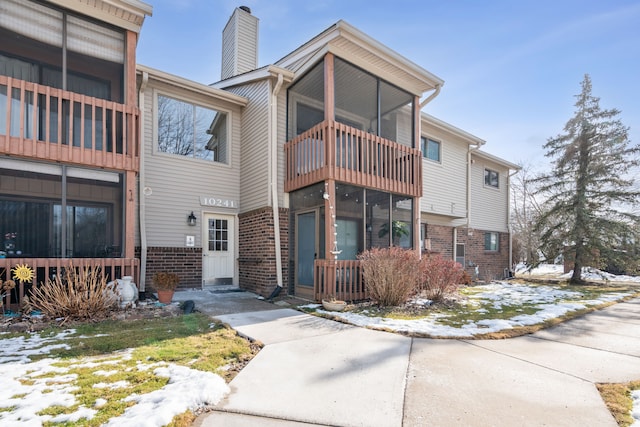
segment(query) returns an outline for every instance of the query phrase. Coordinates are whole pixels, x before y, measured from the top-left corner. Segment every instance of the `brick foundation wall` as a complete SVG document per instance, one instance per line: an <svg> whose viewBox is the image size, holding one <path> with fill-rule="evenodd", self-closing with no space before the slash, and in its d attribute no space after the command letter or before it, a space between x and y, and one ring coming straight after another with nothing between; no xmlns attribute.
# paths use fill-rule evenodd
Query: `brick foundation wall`
<svg viewBox="0 0 640 427"><path fill-rule="evenodd" d="M273 210L269 206L239 215L239 282L240 288L268 297L273 291L277 285L277 273L274 240L275 242ZM283 287L285 293L288 289L289 219L289 210L280 208L279 213Z"/></svg>
<svg viewBox="0 0 640 427"><path fill-rule="evenodd" d="M178 289L202 289L202 248L172 247L147 247L147 260L145 281L147 292L153 289L153 275L158 272L163 271L175 272L180 278ZM135 252L139 254L139 248Z"/></svg>
<svg viewBox="0 0 640 427"><path fill-rule="evenodd" d="M427 229L426 238L431 240L431 252L440 254L444 258L449 259L453 259L453 227L435 225L427 224Z"/></svg>
<svg viewBox="0 0 640 427"><path fill-rule="evenodd" d="M486 281L504 278L504 272L505 268L509 269L509 233L499 233L499 244L498 251L486 251L484 247L484 242L485 230L461 228L458 231L458 243L465 243L465 269L473 278L475 275L475 266L478 266L478 279Z"/></svg>
<svg viewBox="0 0 640 427"><path fill-rule="evenodd" d="M500 279L504 277L504 269L509 267L509 237L508 233L499 233L499 250L495 252L484 250L484 239L485 231L476 229L459 228L457 235L457 244L465 244L465 270L469 273L472 278L475 277L475 266L478 265L478 279L488 281L495 279ZM454 254L453 241L453 227L427 224L427 233L426 238L431 240L431 248L430 252L439 254L448 259L452 259Z"/></svg>

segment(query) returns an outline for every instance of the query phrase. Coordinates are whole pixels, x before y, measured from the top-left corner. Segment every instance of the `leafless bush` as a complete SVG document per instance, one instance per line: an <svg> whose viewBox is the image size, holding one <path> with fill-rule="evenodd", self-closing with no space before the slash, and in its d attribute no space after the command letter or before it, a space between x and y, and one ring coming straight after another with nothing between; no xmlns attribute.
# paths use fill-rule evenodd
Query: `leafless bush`
<svg viewBox="0 0 640 427"><path fill-rule="evenodd" d="M403 304L415 293L420 274L419 267L419 258L415 251L405 250L398 247L380 249L376 248L361 253L358 257L361 261L366 290L372 299L382 306L397 306Z"/></svg>
<svg viewBox="0 0 640 427"><path fill-rule="evenodd" d="M433 254L423 257L420 263L420 273L419 290L423 292L424 296L430 300L438 302L443 300L445 296L456 292L459 285L465 281L465 274L464 270L460 264L450 259L444 259L442 256Z"/></svg>
<svg viewBox="0 0 640 427"><path fill-rule="evenodd" d="M29 303L32 308L38 310L51 317L78 320L96 320L104 318L109 312L117 306L118 296L115 289L107 285L107 280L99 267L84 267L77 270L70 264L69 268L65 268L62 274L56 276L53 280L49 279L40 286L32 288Z"/></svg>

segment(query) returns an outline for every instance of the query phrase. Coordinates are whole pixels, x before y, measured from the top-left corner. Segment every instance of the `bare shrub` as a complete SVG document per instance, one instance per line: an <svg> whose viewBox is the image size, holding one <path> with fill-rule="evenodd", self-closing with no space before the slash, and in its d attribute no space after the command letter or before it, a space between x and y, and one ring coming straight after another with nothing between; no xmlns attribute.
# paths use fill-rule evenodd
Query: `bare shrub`
<svg viewBox="0 0 640 427"><path fill-rule="evenodd" d="M76 270L70 263L69 268L65 268L62 274L56 276L53 280L49 279L40 286L32 288L29 303L31 308L42 311L47 316L68 320L98 320L104 318L113 309L117 306L118 296L115 289L107 284L107 280L99 267L90 267L86 266Z"/></svg>
<svg viewBox="0 0 640 427"><path fill-rule="evenodd" d="M375 248L361 253L358 257L361 262L365 286L371 298L382 306L397 306L403 304L415 293L420 274L418 254L414 251L402 249L398 247L382 248Z"/></svg>
<svg viewBox="0 0 640 427"><path fill-rule="evenodd" d="M441 256L436 254L432 254L424 257L420 263L420 273L419 290L423 293L426 298L436 302L442 301L446 295L454 294L457 290L459 285L465 281L465 274L464 270L460 264L450 259L445 259Z"/></svg>

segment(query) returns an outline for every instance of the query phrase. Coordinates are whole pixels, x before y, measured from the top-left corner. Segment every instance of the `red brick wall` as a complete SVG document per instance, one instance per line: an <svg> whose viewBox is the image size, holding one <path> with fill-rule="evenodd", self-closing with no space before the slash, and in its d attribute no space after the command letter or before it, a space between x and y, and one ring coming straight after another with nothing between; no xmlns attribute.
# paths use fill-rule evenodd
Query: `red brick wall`
<svg viewBox="0 0 640 427"><path fill-rule="evenodd" d="M441 254L444 258L451 259L453 258L453 227L441 226L437 225L427 224L427 229L426 238L431 240L431 252L437 253Z"/></svg>
<svg viewBox="0 0 640 427"><path fill-rule="evenodd" d="M145 282L147 290L153 289L153 276L156 272L167 271L176 273L180 278L178 289L202 289L202 248L173 247L148 247L147 252L147 260Z"/></svg>
<svg viewBox="0 0 640 427"><path fill-rule="evenodd" d="M509 233L499 233L499 246L498 251L486 251L484 247L485 230L460 228L458 231L458 243L465 243L465 269L473 278L475 275L475 266L478 266L478 279L487 281L504 278L504 269L509 267Z"/></svg>
<svg viewBox="0 0 640 427"><path fill-rule="evenodd" d="M277 285L277 274L274 240L274 221L272 208L266 207L239 215L239 282L240 288L268 297ZM279 209L279 215L282 265L282 274L284 291L286 292L288 286L289 220L289 214L288 209Z"/></svg>
<svg viewBox="0 0 640 427"><path fill-rule="evenodd" d="M504 269L509 267L509 237L508 233L499 233L499 249L497 252L484 250L484 239L485 231L475 229L459 228L457 235L457 243L461 244L465 244L465 270L469 273L471 277L475 277L475 266L478 265L478 279L489 281L495 279L502 279L504 276ZM453 259L453 227L427 224L427 233L426 238L431 240L431 252L442 254L443 258Z"/></svg>

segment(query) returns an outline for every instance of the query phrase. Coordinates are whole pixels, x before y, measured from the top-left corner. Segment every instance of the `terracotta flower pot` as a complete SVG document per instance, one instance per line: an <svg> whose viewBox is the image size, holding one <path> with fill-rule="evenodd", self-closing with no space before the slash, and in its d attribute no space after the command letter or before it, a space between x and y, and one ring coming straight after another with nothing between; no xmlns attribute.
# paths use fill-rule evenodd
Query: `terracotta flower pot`
<svg viewBox="0 0 640 427"><path fill-rule="evenodd" d="M174 290L157 290L158 296L158 301L163 304L170 304L172 300L174 294Z"/></svg>

